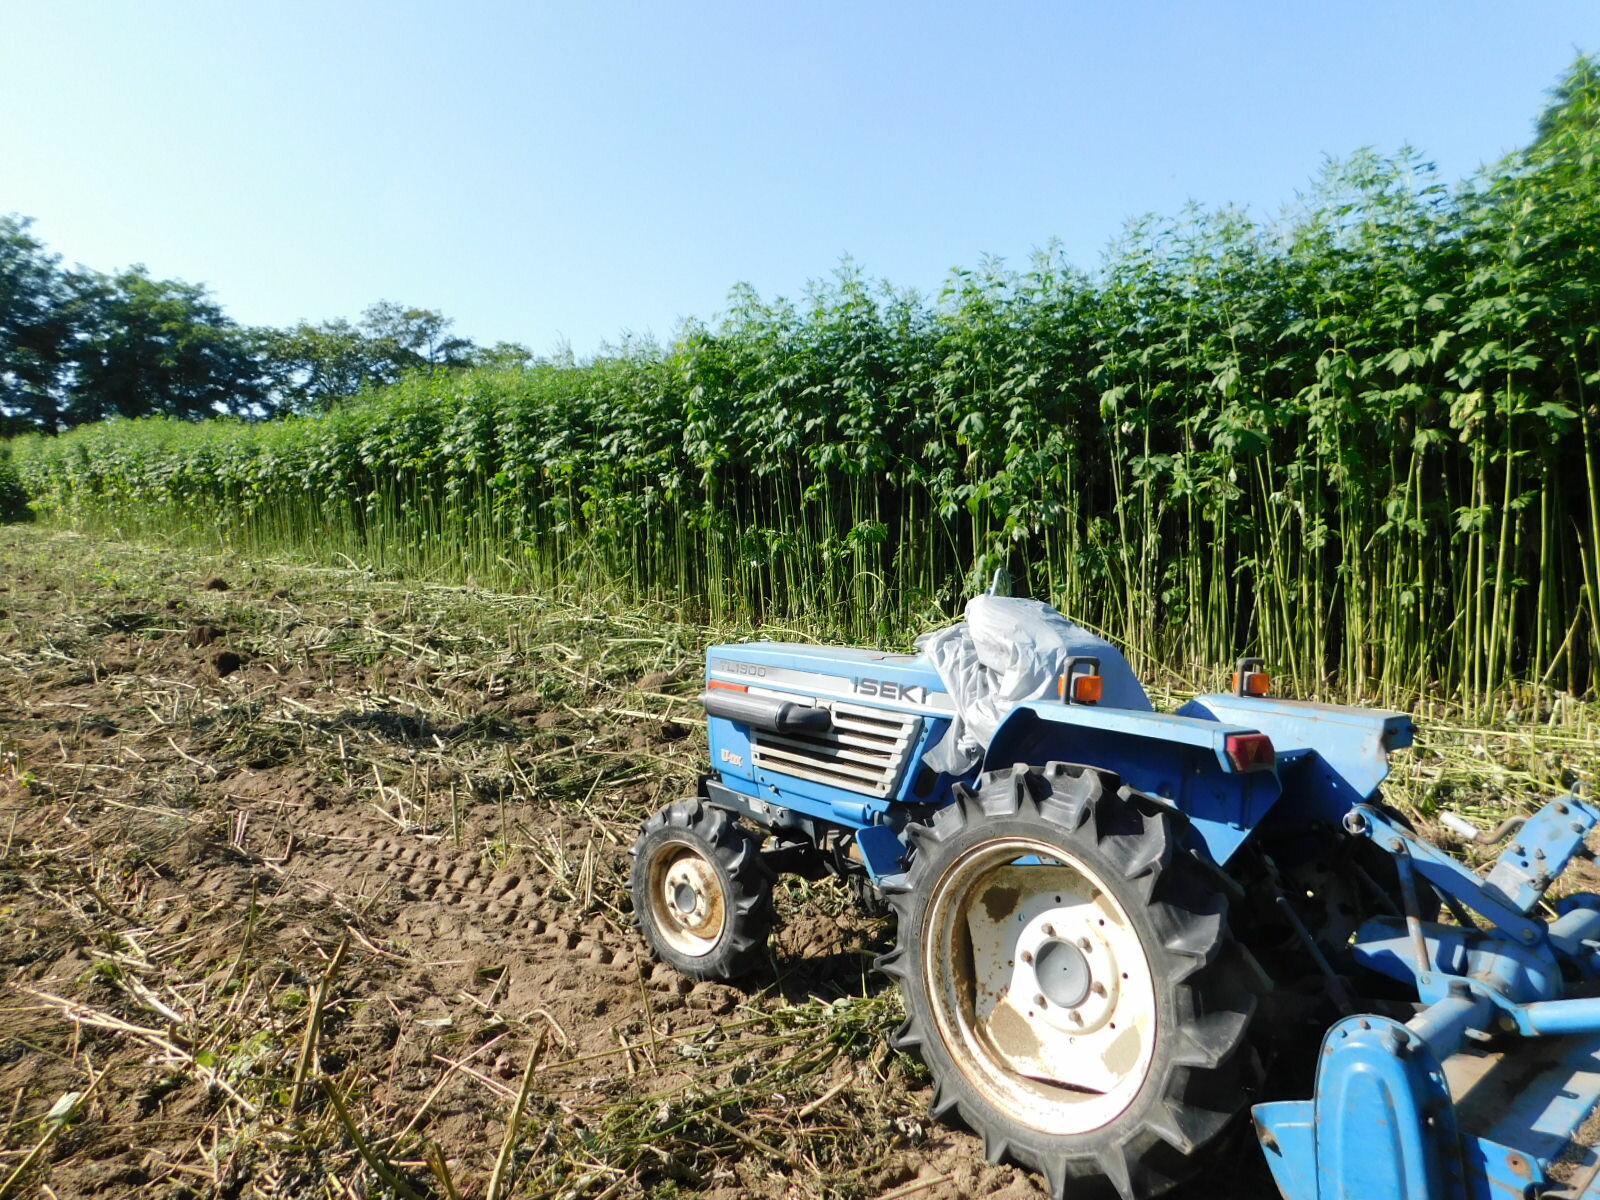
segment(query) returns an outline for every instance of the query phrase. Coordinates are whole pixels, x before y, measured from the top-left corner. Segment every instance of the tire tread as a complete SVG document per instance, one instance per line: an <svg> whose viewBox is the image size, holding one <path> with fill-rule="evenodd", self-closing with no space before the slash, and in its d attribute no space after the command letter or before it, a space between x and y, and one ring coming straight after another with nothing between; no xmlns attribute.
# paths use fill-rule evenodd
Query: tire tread
<svg viewBox="0 0 1600 1200"><path fill-rule="evenodd" d="M983 775L975 793L957 788L955 801L909 832L913 849L906 889L889 895L903 931L917 928L928 880L942 848L981 820L1017 818L1036 820L1069 839L1092 842L1096 853L1121 874L1159 932L1151 964L1158 988L1169 987L1180 1025L1151 1066L1158 1091L1139 1120L1093 1132L1073 1148L1065 1137L1041 1133L989 1110L956 1070L943 1068L928 1044L938 1040L918 980L910 978L918 956L902 941L876 965L902 986L908 1016L892 1040L896 1048L916 1054L935 1075L934 1117L955 1113L982 1138L991 1161L1008 1160L1043 1174L1053 1197L1107 1193L1133 1200L1154 1196L1187 1179L1197 1169L1196 1154L1229 1126L1260 1080L1260 1062L1246 1041L1256 1002L1242 955L1232 952L1225 897L1215 892L1179 847L1187 819L1165 804L1122 785L1116 774L1054 761L1037 768L1021 765Z"/></svg>
<svg viewBox="0 0 1600 1200"><path fill-rule="evenodd" d="M773 921L771 895L772 875L761 859L757 840L725 811L697 799L675 803L652 814L641 826L641 835L629 852L634 859L630 880L634 911L631 918L657 957L693 979L734 980L761 967ZM695 846L717 869L724 881L726 922L723 939L709 954L699 957L684 956L656 937L646 913L650 854L659 846L685 843Z"/></svg>

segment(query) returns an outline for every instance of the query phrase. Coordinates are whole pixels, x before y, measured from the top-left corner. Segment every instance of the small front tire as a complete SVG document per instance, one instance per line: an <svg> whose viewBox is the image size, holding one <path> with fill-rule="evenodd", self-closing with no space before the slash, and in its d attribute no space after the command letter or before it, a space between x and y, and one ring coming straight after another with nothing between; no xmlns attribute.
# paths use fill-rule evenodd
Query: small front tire
<svg viewBox="0 0 1600 1200"><path fill-rule="evenodd" d="M723 810L696 800L671 805L648 818L631 852L634 858L630 880L635 922L657 957L691 978L731 980L761 965L772 923L771 876L760 860L758 841Z"/></svg>

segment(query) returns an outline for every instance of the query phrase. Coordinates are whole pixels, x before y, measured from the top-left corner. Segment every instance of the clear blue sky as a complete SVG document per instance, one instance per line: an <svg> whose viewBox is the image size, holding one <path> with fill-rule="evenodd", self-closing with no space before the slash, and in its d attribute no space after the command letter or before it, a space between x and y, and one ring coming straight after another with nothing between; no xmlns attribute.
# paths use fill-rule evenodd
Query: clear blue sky
<svg viewBox="0 0 1600 1200"><path fill-rule="evenodd" d="M992 253L1017 262L1054 237L1078 265L1091 268L1130 216L1233 201L1270 216L1310 182L1327 156L1413 143L1454 179L1526 141L1545 95L1578 50L1600 50L1597 0L1288 3L1020 2L581 2L418 4L400 2L13 0L0 7L0 209L35 217L35 232L68 260L107 270L142 261L157 275L206 283L236 320L267 325L354 315L378 298L444 310L475 341L516 340L547 353L564 338L582 355L627 330L669 338L683 316L714 316L735 281L789 296L851 254L869 274L934 292L950 269Z"/></svg>

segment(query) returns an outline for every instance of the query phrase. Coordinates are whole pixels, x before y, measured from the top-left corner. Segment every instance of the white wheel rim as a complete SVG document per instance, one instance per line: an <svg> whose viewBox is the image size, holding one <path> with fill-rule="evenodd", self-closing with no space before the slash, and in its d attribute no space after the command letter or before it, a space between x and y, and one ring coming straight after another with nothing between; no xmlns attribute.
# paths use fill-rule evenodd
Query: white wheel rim
<svg viewBox="0 0 1600 1200"><path fill-rule="evenodd" d="M1056 1134L1077 1134L1103 1127L1129 1108L1149 1073L1157 1032L1156 992L1144 946L1123 908L1094 871L1058 847L1024 836L984 842L960 855L935 882L927 916L922 964L938 1033L961 1070L990 1103L1033 1128Z"/></svg>
<svg viewBox="0 0 1600 1200"><path fill-rule="evenodd" d="M690 957L702 957L711 953L721 939L726 920L726 898L715 867L694 847L682 843L661 847L651 865L648 894L651 916L662 939L676 951Z"/></svg>

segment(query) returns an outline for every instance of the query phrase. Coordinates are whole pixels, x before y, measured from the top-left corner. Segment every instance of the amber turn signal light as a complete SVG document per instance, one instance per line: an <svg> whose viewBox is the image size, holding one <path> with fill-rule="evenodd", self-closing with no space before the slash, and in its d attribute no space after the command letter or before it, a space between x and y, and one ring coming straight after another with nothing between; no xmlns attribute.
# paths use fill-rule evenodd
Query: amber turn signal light
<svg viewBox="0 0 1600 1200"><path fill-rule="evenodd" d="M1236 695L1265 696L1269 694L1271 681L1268 673L1261 671L1252 671L1242 674L1235 672L1232 678L1232 690Z"/></svg>
<svg viewBox="0 0 1600 1200"><path fill-rule="evenodd" d="M1071 701L1078 703L1097 703L1103 696L1103 677L1096 674L1078 674L1074 675L1062 674L1058 681L1058 694L1063 700L1067 699L1068 688L1071 687Z"/></svg>

